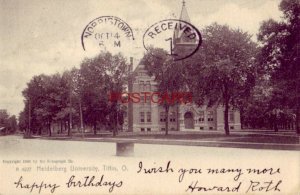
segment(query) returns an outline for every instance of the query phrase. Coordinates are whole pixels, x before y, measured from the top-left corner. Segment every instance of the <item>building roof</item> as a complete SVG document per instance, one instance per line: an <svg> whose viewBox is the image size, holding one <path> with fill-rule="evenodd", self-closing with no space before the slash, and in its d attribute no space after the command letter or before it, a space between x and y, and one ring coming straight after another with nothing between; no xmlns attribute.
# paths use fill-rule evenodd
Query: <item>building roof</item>
<svg viewBox="0 0 300 195"><path fill-rule="evenodd" d="M185 1L183 0L182 4L182 8L181 12L180 17L179 19L187 22L190 23L190 19L185 5Z"/></svg>
<svg viewBox="0 0 300 195"><path fill-rule="evenodd" d="M187 10L185 4L185 0L183 0L182 3L182 7L180 15L179 20L185 21L189 23L190 23L190 18L189 18ZM179 28L178 28L174 30L174 40L179 39L181 35L180 36L180 32Z"/></svg>
<svg viewBox="0 0 300 195"><path fill-rule="evenodd" d="M192 40L192 43L190 39L186 39L183 35L183 31L178 28L176 28L173 35L174 45L179 44L184 45L182 44L186 44L188 46L196 42L194 41L196 40ZM188 23L191 23L190 18L188 14L187 9L185 4L186 4L185 0L183 0L182 3L182 7L179 19L180 21L184 21Z"/></svg>

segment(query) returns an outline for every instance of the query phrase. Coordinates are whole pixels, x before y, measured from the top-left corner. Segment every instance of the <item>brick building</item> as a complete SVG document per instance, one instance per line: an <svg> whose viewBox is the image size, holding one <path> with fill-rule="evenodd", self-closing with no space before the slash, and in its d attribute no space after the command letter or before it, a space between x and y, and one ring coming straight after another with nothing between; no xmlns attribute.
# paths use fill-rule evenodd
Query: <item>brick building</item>
<svg viewBox="0 0 300 195"><path fill-rule="evenodd" d="M199 131L204 130L223 131L224 127L224 107L220 106L215 106L209 107L206 105L199 107L191 102L186 104L181 104L170 107L169 112L169 130L178 131ZM143 101L145 97L141 96L141 101L138 103L129 102L127 108L124 120L124 130L137 132L142 131L165 131L165 124L166 116L164 108L160 105L149 100ZM153 77L148 75L144 65L138 64L134 71L132 73L133 77L128 84L128 92L130 93L153 92L157 91L157 84ZM179 32L174 32L174 49L179 48L180 50L185 49L187 50L196 43L188 42L181 38ZM239 129L241 128L239 111L235 110L231 110L229 113L229 125L230 129ZM180 20L181 20L191 23L184 2L183 4L180 16ZM130 68L132 71L132 62Z"/></svg>

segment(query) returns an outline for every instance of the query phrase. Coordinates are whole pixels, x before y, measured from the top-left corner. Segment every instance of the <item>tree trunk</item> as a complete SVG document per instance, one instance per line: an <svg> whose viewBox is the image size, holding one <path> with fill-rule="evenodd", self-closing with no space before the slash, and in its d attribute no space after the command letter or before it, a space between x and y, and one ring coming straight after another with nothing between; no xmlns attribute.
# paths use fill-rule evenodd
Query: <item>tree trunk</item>
<svg viewBox="0 0 300 195"><path fill-rule="evenodd" d="M97 133L97 122L95 120L93 125L94 135L98 134Z"/></svg>
<svg viewBox="0 0 300 195"><path fill-rule="evenodd" d="M72 117L69 118L68 127L68 136L72 135L71 134L72 124ZM70 115L71 117L71 114Z"/></svg>
<svg viewBox="0 0 300 195"><path fill-rule="evenodd" d="M48 127L48 131L50 138L52 136L51 127L51 122L49 121Z"/></svg>
<svg viewBox="0 0 300 195"><path fill-rule="evenodd" d="M225 135L229 135L230 134L229 129L229 116L228 118L229 112L229 103L230 97L228 89L228 86L225 82L224 84L224 90L223 94L225 110L224 111L224 125Z"/></svg>
<svg viewBox="0 0 300 195"><path fill-rule="evenodd" d="M113 131L113 137L117 136L116 135L116 126L114 124Z"/></svg>
<svg viewBox="0 0 300 195"><path fill-rule="evenodd" d="M114 116L113 123L113 137L117 136L116 135L116 121Z"/></svg>
<svg viewBox="0 0 300 195"><path fill-rule="evenodd" d="M275 117L274 124L274 132L278 132L278 130L277 119Z"/></svg>
<svg viewBox="0 0 300 195"><path fill-rule="evenodd" d="M276 132L278 132L278 124L277 119L278 121L277 112L278 111L275 111L273 123L275 133Z"/></svg>
<svg viewBox="0 0 300 195"><path fill-rule="evenodd" d="M72 121L72 115L71 110L69 116L70 129L74 128L71 126L73 126Z"/></svg>
<svg viewBox="0 0 300 195"><path fill-rule="evenodd" d="M61 120L60 123L60 134L62 134L63 130L63 120Z"/></svg>
<svg viewBox="0 0 300 195"><path fill-rule="evenodd" d="M299 108L295 108L297 109L296 112L296 119L295 124L296 132L299 136L300 134L300 108L298 107Z"/></svg>
<svg viewBox="0 0 300 195"><path fill-rule="evenodd" d="M177 107L176 110L176 121L177 127L177 131L180 131L180 127L179 114L179 104L177 104L176 107Z"/></svg>
<svg viewBox="0 0 300 195"><path fill-rule="evenodd" d="M28 129L27 136L29 136L30 138L31 134L31 102L29 98L28 102L29 106L28 104Z"/></svg>
<svg viewBox="0 0 300 195"><path fill-rule="evenodd" d="M165 135L168 135L168 131L169 119L169 105L165 105L165 112L166 116L165 127Z"/></svg>
<svg viewBox="0 0 300 195"><path fill-rule="evenodd" d="M83 133L83 127L84 129L83 124L83 115L82 110L81 101L79 101L79 105L80 119L80 128Z"/></svg>
<svg viewBox="0 0 300 195"><path fill-rule="evenodd" d="M64 127L63 131L66 132L69 127L69 121L67 120L62 121L64 122Z"/></svg>
<svg viewBox="0 0 300 195"><path fill-rule="evenodd" d="M71 128L73 128L71 127L72 126L71 123L69 123L70 124L70 128L69 127L67 133L69 137L71 133ZM65 127L67 127L65 126ZM67 129L65 128L65 129Z"/></svg>
<svg viewBox="0 0 300 195"><path fill-rule="evenodd" d="M245 121L244 112L243 105L240 109L240 115L241 125L241 129L245 128L244 127Z"/></svg>
<svg viewBox="0 0 300 195"><path fill-rule="evenodd" d="M115 106L116 110L114 114L113 123L114 124L113 131L113 136L115 137L118 133L118 123L119 121L118 116L119 108L117 104L113 105Z"/></svg>
<svg viewBox="0 0 300 195"><path fill-rule="evenodd" d="M224 124L225 134L228 135L229 135L229 121L228 123L229 119L228 121L229 116L228 118L229 112L229 102L227 99L225 103L224 119Z"/></svg>
<svg viewBox="0 0 300 195"><path fill-rule="evenodd" d="M69 104L70 102L69 111L69 124L68 133L67 133L69 137L70 135L71 129L73 128L72 113L72 79L70 79L70 83L69 96Z"/></svg>

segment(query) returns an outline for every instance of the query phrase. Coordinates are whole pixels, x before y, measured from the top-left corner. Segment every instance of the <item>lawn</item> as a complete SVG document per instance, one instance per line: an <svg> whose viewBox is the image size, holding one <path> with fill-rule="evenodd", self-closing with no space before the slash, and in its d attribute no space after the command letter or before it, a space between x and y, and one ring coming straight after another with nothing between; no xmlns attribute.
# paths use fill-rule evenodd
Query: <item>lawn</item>
<svg viewBox="0 0 300 195"><path fill-rule="evenodd" d="M243 142L248 143L246 142L257 143L266 143L289 144L299 144L299 136L295 135L285 135L263 134L256 133L252 134L241 134L235 133L227 136L222 133L186 133L188 132L181 133L175 132L177 133L171 133L166 136L162 131L157 133L153 133L147 134L148 133L140 134L142 133L137 134L129 133L130 134L122 133L116 136L116 138L147 139L180 140L197 140L201 141L201 140L205 141L236 142ZM112 134L97 134L96 136L89 134L84 136L88 138L91 137L113 138Z"/></svg>

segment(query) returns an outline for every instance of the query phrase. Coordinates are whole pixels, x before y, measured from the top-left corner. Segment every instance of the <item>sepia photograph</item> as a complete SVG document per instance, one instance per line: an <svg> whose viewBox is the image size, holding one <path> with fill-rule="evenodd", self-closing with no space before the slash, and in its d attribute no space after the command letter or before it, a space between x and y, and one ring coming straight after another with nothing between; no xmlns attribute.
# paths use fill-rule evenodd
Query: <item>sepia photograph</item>
<svg viewBox="0 0 300 195"><path fill-rule="evenodd" d="M0 0L0 174L0 195L47 194L210 194L257 194L300 195L300 0L111 0Z"/></svg>

